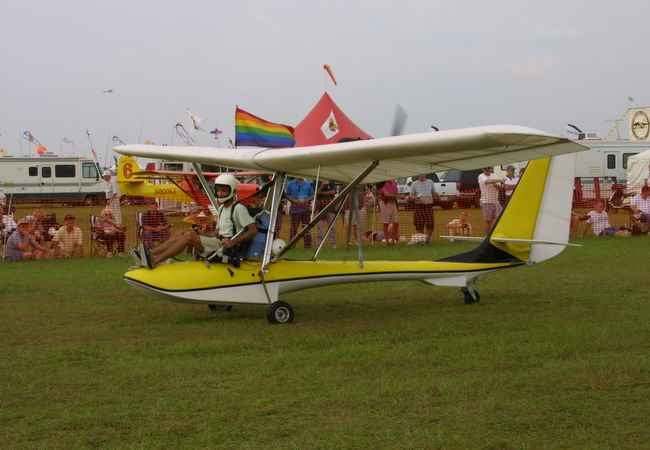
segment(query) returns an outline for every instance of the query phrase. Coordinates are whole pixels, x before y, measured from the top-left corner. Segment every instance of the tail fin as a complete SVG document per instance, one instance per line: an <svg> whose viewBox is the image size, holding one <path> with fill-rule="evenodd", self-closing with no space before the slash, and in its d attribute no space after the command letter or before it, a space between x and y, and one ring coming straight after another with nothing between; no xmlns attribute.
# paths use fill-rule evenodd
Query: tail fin
<svg viewBox="0 0 650 450"><path fill-rule="evenodd" d="M568 154L531 161L505 209L499 218L489 236L490 244L524 262L536 263L552 258L563 251L569 239L572 195L575 161L575 155ZM559 245L550 245L542 243L530 243L498 242L498 238L528 240L555 243Z"/></svg>
<svg viewBox="0 0 650 450"><path fill-rule="evenodd" d="M570 225L572 195L575 161L575 154L567 154L530 161L508 204L499 217L490 233L475 250L446 259L448 260L486 262L506 262L537 263L551 258L561 253L568 244Z"/></svg>
<svg viewBox="0 0 650 450"><path fill-rule="evenodd" d="M135 158L131 156L122 156L118 159L117 174L117 179L118 183L142 183L142 180L135 179L132 175L133 173L141 170Z"/></svg>

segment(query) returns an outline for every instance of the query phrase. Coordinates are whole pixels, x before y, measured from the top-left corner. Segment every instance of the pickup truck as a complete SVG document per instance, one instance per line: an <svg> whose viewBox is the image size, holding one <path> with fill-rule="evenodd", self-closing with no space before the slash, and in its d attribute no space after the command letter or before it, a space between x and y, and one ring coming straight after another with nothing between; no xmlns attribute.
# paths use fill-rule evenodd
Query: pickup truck
<svg viewBox="0 0 650 450"><path fill-rule="evenodd" d="M478 176L483 171L479 169L466 171L452 170L447 171L442 178L442 183L437 184L446 184L450 192L449 197L451 199L451 192L455 192L455 200L460 208L480 207L480 189L478 183ZM454 185L455 189L450 186ZM439 196L443 194L439 193Z"/></svg>
<svg viewBox="0 0 650 450"><path fill-rule="evenodd" d="M435 173L427 174L427 178L431 179L434 183L434 191L437 195L434 199L434 205L438 205L445 209L449 209L453 207L454 203L458 201L458 192L456 182L451 182L441 181ZM403 195L409 195L412 182L415 180L412 176L407 178L401 178L397 180L398 186L398 192Z"/></svg>

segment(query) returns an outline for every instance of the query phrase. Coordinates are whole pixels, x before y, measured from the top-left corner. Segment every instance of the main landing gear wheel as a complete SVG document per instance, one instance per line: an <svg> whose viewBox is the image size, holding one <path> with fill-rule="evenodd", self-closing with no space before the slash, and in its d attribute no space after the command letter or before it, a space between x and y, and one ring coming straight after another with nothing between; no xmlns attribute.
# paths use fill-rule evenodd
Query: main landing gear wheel
<svg viewBox="0 0 650 450"><path fill-rule="evenodd" d="M464 287L460 289L464 296L464 303L467 304L471 304L480 302L480 296L479 292L475 288L469 287Z"/></svg>
<svg viewBox="0 0 650 450"><path fill-rule="evenodd" d="M209 304L208 307L211 312L216 313L221 310L222 311L228 312L232 310L232 305L223 305Z"/></svg>
<svg viewBox="0 0 650 450"><path fill-rule="evenodd" d="M278 301L268 306L267 312L267 317L268 321L272 324L284 324L291 323L294 318L294 313L291 305L282 301Z"/></svg>

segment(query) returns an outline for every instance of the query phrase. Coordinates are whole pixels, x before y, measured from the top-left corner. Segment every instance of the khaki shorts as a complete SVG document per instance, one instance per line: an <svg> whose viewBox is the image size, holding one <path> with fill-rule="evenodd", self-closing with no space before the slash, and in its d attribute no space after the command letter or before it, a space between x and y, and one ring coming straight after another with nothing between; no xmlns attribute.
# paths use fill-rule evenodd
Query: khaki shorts
<svg viewBox="0 0 650 450"><path fill-rule="evenodd" d="M483 215L485 221L492 221L497 218L501 211L501 206L497 203L481 203L481 207Z"/></svg>
<svg viewBox="0 0 650 450"><path fill-rule="evenodd" d="M380 200L380 216L382 223L399 223L399 215L397 206L395 202L390 202L386 203Z"/></svg>
<svg viewBox="0 0 650 450"><path fill-rule="evenodd" d="M200 242L203 249L201 256L207 256L211 254L216 251L220 250L222 247L221 240L215 237L199 235Z"/></svg>

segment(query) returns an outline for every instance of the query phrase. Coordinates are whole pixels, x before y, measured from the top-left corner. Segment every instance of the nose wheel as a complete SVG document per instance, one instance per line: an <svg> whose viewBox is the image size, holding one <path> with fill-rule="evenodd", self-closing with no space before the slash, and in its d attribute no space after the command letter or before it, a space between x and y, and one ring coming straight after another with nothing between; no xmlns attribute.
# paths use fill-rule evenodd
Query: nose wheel
<svg viewBox="0 0 650 450"><path fill-rule="evenodd" d="M267 320L272 324L284 324L291 323L294 318L294 313L291 305L285 302L281 301L277 301L269 305L267 312Z"/></svg>
<svg viewBox="0 0 650 450"><path fill-rule="evenodd" d="M463 293L464 297L464 303L469 305L470 304L476 303L480 302L480 295L477 289L470 285L466 287L461 288L461 292Z"/></svg>

